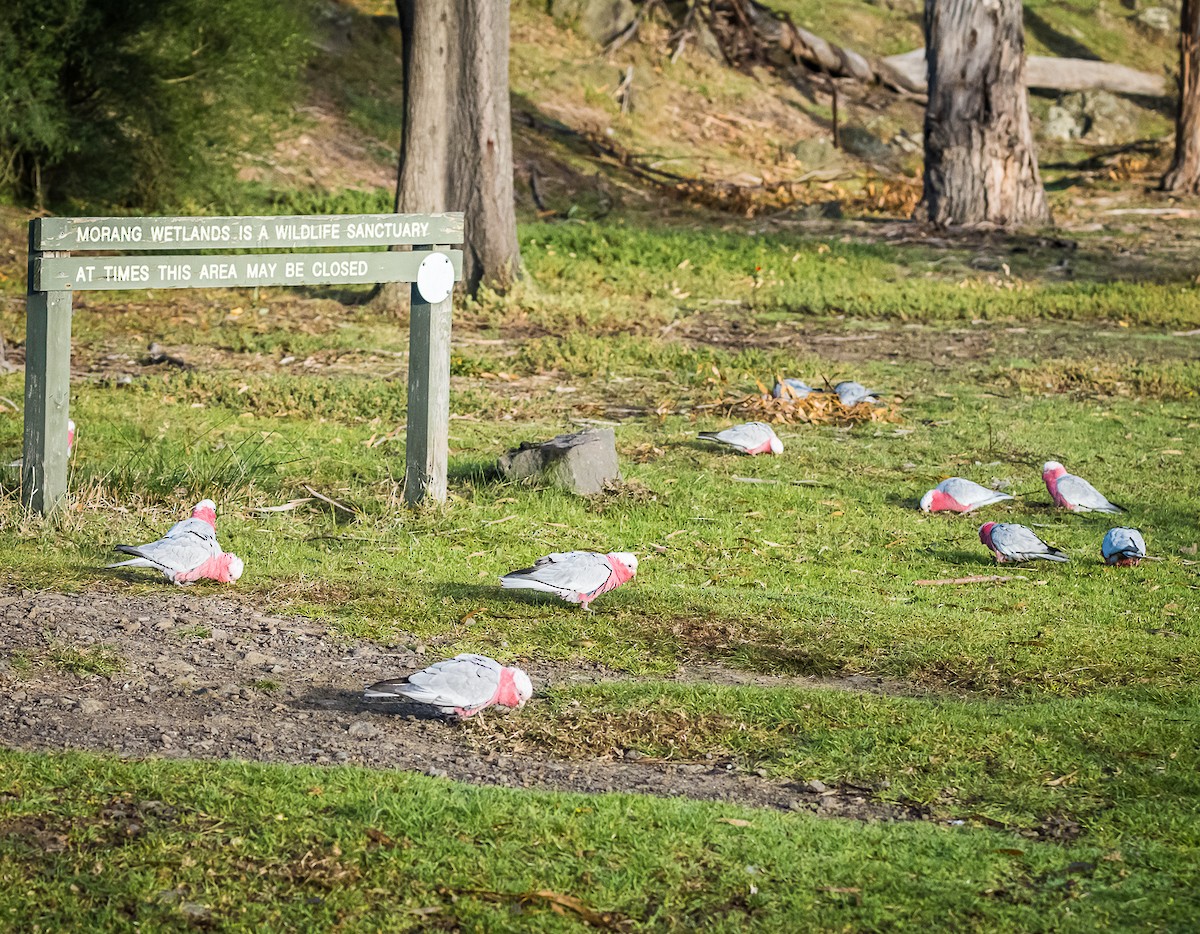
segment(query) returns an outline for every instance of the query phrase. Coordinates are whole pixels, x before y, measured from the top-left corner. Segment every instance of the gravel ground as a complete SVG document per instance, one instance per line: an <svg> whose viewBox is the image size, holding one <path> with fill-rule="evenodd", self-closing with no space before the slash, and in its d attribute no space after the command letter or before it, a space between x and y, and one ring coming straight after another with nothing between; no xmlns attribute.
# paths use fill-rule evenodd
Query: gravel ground
<svg viewBox="0 0 1200 934"><path fill-rule="evenodd" d="M133 596L109 588L68 595L0 587L0 733L8 747L29 750L80 749L132 757L227 759L321 765L347 763L382 769L410 770L470 783L581 792L624 792L687 797L872 820L922 819L922 810L875 801L869 789L783 783L739 771L727 761L669 763L642 759L566 761L535 753L513 756L482 749L455 723L404 705L366 704L360 697L364 684L426 666L437 658L411 648L335 640L314 620L262 613L232 599L207 595L200 589ZM828 681L777 678L714 667L681 670L677 678L732 683L822 684L832 689L894 691L900 687L863 678ZM606 670L534 662L525 665L536 685L613 680L623 676ZM125 663L113 674L72 673L68 650L109 646ZM525 714L536 711L536 697Z"/></svg>

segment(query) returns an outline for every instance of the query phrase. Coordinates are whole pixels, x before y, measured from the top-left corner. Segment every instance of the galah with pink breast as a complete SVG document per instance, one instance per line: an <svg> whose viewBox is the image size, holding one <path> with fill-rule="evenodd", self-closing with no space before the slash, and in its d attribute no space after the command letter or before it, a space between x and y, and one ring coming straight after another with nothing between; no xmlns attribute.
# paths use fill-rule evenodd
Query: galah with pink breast
<svg viewBox="0 0 1200 934"><path fill-rule="evenodd" d="M441 661L413 674L398 679L381 681L367 687L364 692L364 700L392 700L403 699L436 707L443 713L468 718L486 708L497 705L511 709L521 708L534 693L530 677L519 667L507 667L488 657L476 654L460 654L454 658Z"/></svg>
<svg viewBox="0 0 1200 934"><path fill-rule="evenodd" d="M1068 473L1063 465L1056 461L1049 461L1043 465L1043 480L1052 499L1057 506L1076 512L1094 512L1119 513L1125 510L1121 507L1111 502L1090 483L1082 478Z"/></svg>
<svg viewBox="0 0 1200 934"><path fill-rule="evenodd" d="M743 454L749 455L768 454L782 454L783 444L769 424L757 421L737 425L719 432L702 432L697 436L703 440L708 440L731 447Z"/></svg>
<svg viewBox="0 0 1200 934"><path fill-rule="evenodd" d="M1043 541L1028 527L1016 524L989 522L980 527L979 534L981 542L991 549L997 563L1021 563L1034 560L1046 560L1056 562L1066 562L1070 560L1068 555Z"/></svg>
<svg viewBox="0 0 1200 934"><path fill-rule="evenodd" d="M167 580L180 586L204 579L227 583L238 580L244 572L244 561L234 554L224 552L218 542L215 527L215 504L210 500L203 500L194 507L190 518L177 523L159 540L143 545L116 545L116 551L134 556L129 560L108 565L109 569L126 567L155 569L162 573Z"/></svg>
<svg viewBox="0 0 1200 934"><path fill-rule="evenodd" d="M508 589L527 589L552 594L567 602L580 604L585 611L590 611L590 602L630 580L636 575L638 560L633 553L601 553L585 551L573 551L565 553L553 553L537 560L532 566L511 572L500 578L501 587Z"/></svg>
<svg viewBox="0 0 1200 934"><path fill-rule="evenodd" d="M941 482L934 488L926 492L921 499L920 504L921 511L926 512L951 511L961 513L966 513L983 506L1014 499L1011 495L990 489L972 481L958 477L951 477Z"/></svg>

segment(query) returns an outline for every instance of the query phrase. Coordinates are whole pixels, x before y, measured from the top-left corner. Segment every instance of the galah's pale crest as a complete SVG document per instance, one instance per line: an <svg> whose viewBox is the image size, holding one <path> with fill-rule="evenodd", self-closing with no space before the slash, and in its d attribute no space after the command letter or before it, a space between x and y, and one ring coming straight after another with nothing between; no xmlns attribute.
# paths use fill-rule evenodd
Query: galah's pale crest
<svg viewBox="0 0 1200 934"><path fill-rule="evenodd" d="M217 540L215 528L215 504L210 500L203 500L194 507L191 518L174 524L164 537L154 542L138 546L116 545L116 551L135 556L129 560L108 565L110 569L123 567L152 568L161 572L168 581L180 585L189 584L202 579L209 579L226 583L238 580L244 572L244 561L234 554L223 552Z"/></svg>
<svg viewBox="0 0 1200 934"><path fill-rule="evenodd" d="M1052 500L1060 507L1077 512L1092 512L1119 513L1125 510L1121 507L1111 502L1090 483L1082 478L1068 473L1063 465L1055 460L1044 463L1042 476Z"/></svg>
<svg viewBox="0 0 1200 934"><path fill-rule="evenodd" d="M757 421L737 425L719 432L700 432L698 437L703 440L708 440L731 447L743 454L754 455L769 453L780 455L783 451L783 444L769 424Z"/></svg>
<svg viewBox="0 0 1200 934"><path fill-rule="evenodd" d="M512 709L522 707L534 693L530 677L520 668L503 666L492 658L476 654L460 654L454 658L438 662L414 674L397 679L381 681L367 687L364 692L364 700L406 699L439 708L440 712L466 718L490 706L497 705Z"/></svg>
<svg viewBox="0 0 1200 934"><path fill-rule="evenodd" d="M979 529L980 540L993 552L997 563L1020 563L1033 560L1045 560L1057 562L1066 562L1070 559L1065 553L1041 540L1030 528L1017 524L988 522Z"/></svg>
<svg viewBox="0 0 1200 934"><path fill-rule="evenodd" d="M633 553L601 553L585 551L573 551L565 553L553 553L539 559L530 567L513 571L500 578L501 587L509 589L528 589L553 594L567 602L580 604L584 610L589 610L591 601L625 583L636 575L638 560Z"/></svg>
<svg viewBox="0 0 1200 934"><path fill-rule="evenodd" d="M1102 556L1107 564L1119 566L1137 566L1147 553L1145 541L1139 529L1126 527L1114 527L1107 532L1102 543Z"/></svg>
<svg viewBox="0 0 1200 934"><path fill-rule="evenodd" d="M990 489L967 479L956 477L951 477L941 482L922 496L919 509L924 512L950 511L966 513L980 507L1012 499L1011 495Z"/></svg>
<svg viewBox="0 0 1200 934"><path fill-rule="evenodd" d="M850 408L862 402L878 403L878 399L873 393L860 383L853 381L843 381L835 384L834 389L844 407Z"/></svg>
<svg viewBox="0 0 1200 934"><path fill-rule="evenodd" d="M772 390L772 396L777 399L784 397L798 399L806 398L809 394L822 391L810 386L798 378L784 377L781 381L777 380Z"/></svg>

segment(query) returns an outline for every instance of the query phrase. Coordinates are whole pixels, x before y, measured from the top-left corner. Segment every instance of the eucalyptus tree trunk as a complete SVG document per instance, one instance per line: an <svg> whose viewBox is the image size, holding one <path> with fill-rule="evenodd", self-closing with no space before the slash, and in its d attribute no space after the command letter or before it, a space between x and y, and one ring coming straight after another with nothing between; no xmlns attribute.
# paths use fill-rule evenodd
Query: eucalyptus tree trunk
<svg viewBox="0 0 1200 934"><path fill-rule="evenodd" d="M928 69L928 98L924 126L925 161L922 212L936 226L989 226L1010 227L1051 222L1039 174L1029 119L1026 85L1022 5L1020 0L926 0L924 21Z"/></svg>
<svg viewBox="0 0 1200 934"><path fill-rule="evenodd" d="M503 290L519 276L521 267L515 215L509 83L509 0L396 0L401 29L405 100L405 123L400 150L396 211L408 213L465 212L464 285L471 295L483 284Z"/></svg>
<svg viewBox="0 0 1200 934"><path fill-rule="evenodd" d="M1180 55L1179 97L1177 110L1175 152L1172 165L1162 180L1162 189L1187 196L1200 193L1200 0L1182 0L1179 45Z"/></svg>

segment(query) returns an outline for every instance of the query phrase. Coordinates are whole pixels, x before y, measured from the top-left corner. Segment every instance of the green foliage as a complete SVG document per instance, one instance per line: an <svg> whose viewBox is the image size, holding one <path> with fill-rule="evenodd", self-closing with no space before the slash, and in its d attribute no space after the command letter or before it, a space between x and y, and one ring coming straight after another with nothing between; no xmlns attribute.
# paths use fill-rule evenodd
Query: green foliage
<svg viewBox="0 0 1200 934"><path fill-rule="evenodd" d="M263 145L272 121L289 101L305 54L306 24L301 7L277 0L11 0L0 10L0 191L39 203L76 203L121 208L193 208L206 204L232 179L234 158L247 146Z"/></svg>

